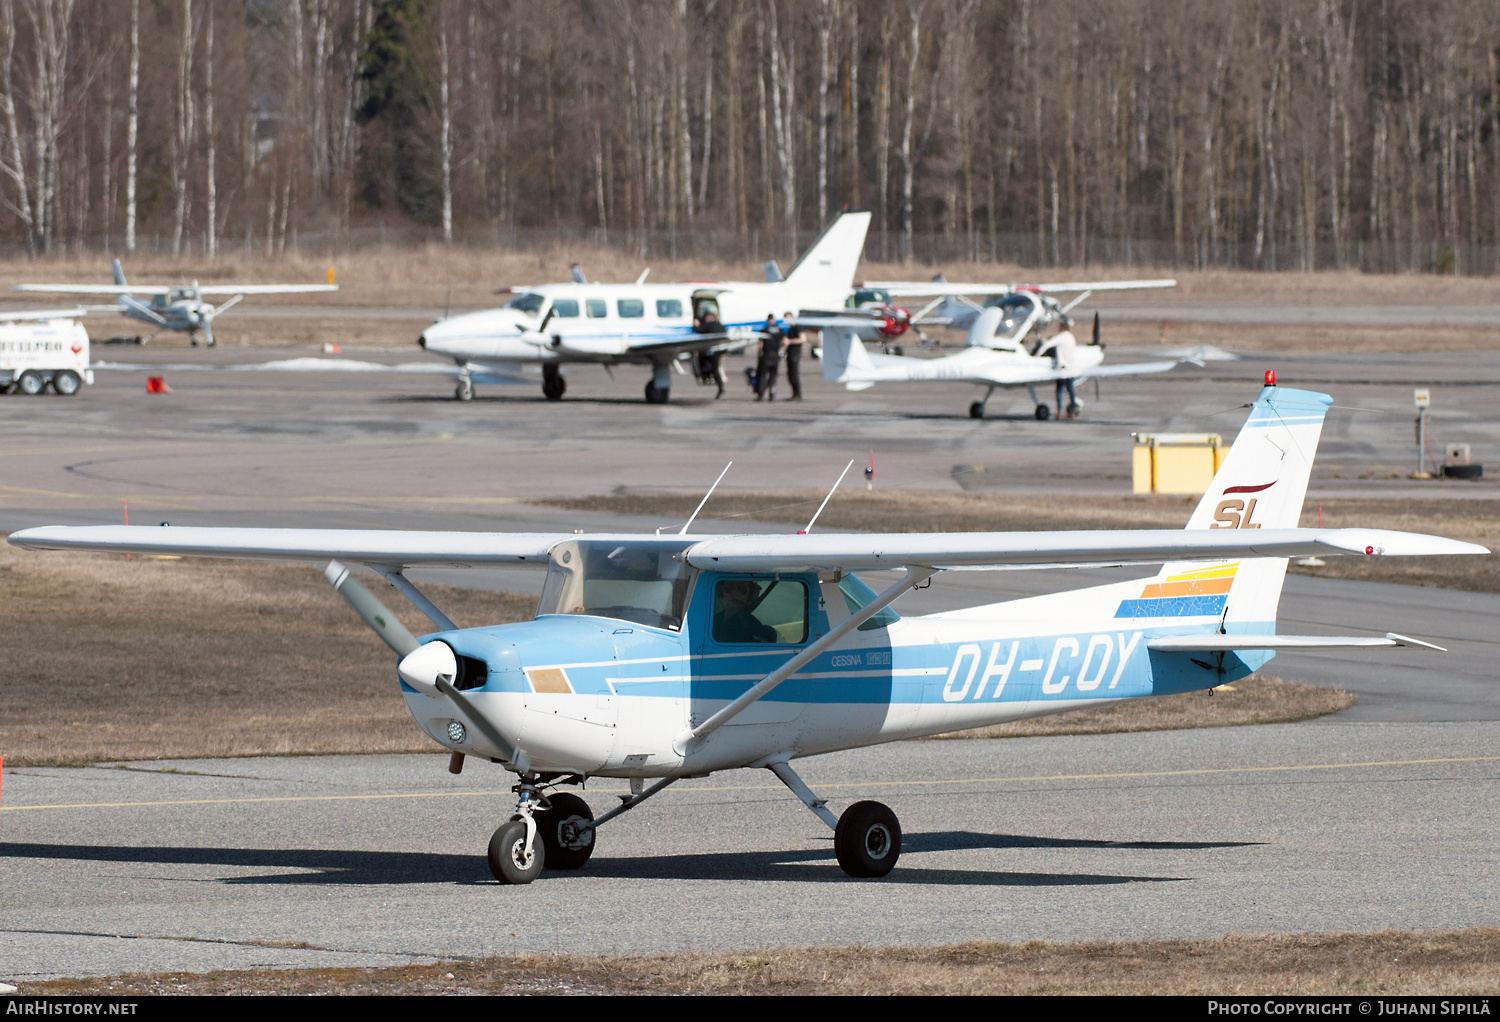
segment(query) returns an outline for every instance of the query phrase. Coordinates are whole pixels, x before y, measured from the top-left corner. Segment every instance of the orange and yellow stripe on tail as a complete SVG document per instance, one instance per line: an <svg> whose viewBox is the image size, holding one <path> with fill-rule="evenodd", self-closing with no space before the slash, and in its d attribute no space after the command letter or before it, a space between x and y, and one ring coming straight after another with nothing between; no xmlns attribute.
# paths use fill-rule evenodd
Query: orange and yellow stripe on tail
<svg viewBox="0 0 1500 1022"><path fill-rule="evenodd" d="M1178 573L1149 581L1143 588L1140 598L1123 600L1115 613L1115 618L1146 618L1214 616L1222 613L1239 564L1232 563Z"/></svg>

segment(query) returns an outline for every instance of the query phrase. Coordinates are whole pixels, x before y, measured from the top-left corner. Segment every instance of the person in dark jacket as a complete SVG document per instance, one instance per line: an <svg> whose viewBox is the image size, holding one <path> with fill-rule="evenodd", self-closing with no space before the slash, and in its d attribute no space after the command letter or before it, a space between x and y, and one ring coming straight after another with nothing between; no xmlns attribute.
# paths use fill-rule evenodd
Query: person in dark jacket
<svg viewBox="0 0 1500 1022"><path fill-rule="evenodd" d="M768 315L765 323L760 332L761 336L755 386L757 401L768 399L774 401L774 392L779 358L785 338L785 334L775 319L774 315Z"/></svg>
<svg viewBox="0 0 1500 1022"><path fill-rule="evenodd" d="M793 393L786 400L802 401L802 394L800 376L800 360L804 342L801 329L796 323L792 312L788 311L781 322L785 337L786 379Z"/></svg>

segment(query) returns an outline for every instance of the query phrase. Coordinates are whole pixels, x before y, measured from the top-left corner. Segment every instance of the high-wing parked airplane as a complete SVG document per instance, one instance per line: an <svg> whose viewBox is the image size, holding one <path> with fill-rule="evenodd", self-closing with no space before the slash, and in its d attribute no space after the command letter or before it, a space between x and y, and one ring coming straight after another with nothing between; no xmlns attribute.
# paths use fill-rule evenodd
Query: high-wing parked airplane
<svg viewBox="0 0 1500 1022"><path fill-rule="evenodd" d="M90 307L93 311L115 311L128 318L155 326L158 332L165 329L188 332L192 345L197 346L197 332L202 329L208 346L215 346L212 321L249 295L328 292L339 290L336 284L331 283L315 285L276 285L200 286L196 281L190 285L128 285L119 260L112 260L114 285L30 284L15 285L11 290L16 291L75 294L111 294L117 297L114 305ZM204 295L234 295L217 308L204 300ZM149 302L142 301L137 295L151 296Z"/></svg>
<svg viewBox="0 0 1500 1022"><path fill-rule="evenodd" d="M645 399L652 404L669 400L673 368L682 356L741 348L752 341L768 316L827 302L848 292L862 250L870 219L869 212L850 212L837 217L783 278L768 264L765 282L645 284L645 274L633 284L613 285L586 282L575 265L573 282L511 289L516 296L502 308L442 319L426 329L417 342L427 351L451 358L461 369L455 396L463 401L473 397L473 378L484 374L515 375L522 365L541 364L544 396L560 400L567 386L560 367L569 363L650 365L652 374L645 387Z"/></svg>
<svg viewBox="0 0 1500 1022"><path fill-rule="evenodd" d="M472 753L517 774L515 811L489 841L489 867L503 883L530 883L543 868L580 869L594 852L597 829L678 780L736 768L768 768L832 829L838 863L852 877L882 876L892 870L903 846L899 821L886 805L860 800L836 815L790 766L796 758L1148 696L1206 689L1250 675L1280 650L1429 645L1397 635L1313 636L1276 634L1277 607L1288 556L1480 554L1483 546L1417 534L1357 528L1325 530L1297 527L1329 396L1274 386L1270 373L1244 428L1184 530L1005 533L692 536L687 522L678 535L507 534L234 528L42 527L14 533L9 542L24 547L327 562L328 580L396 653L401 694L421 730L452 753L455 773ZM940 571L1162 562L1156 576L929 616L900 618L890 605ZM408 566L531 566L547 572L537 616L532 622L460 629L403 577ZM417 639L340 562L366 564L388 578L440 629ZM592 777L628 778L632 795L597 819L583 798L554 790ZM901 577L877 594L856 573L895 569Z"/></svg>
<svg viewBox="0 0 1500 1022"><path fill-rule="evenodd" d="M1072 310L1097 291L1115 291L1176 287L1176 279L1164 279L1028 284L973 284L951 283L941 276L929 282L863 282L856 287L847 302L850 308L890 310L897 318L917 327L928 325L968 330L985 308L1002 308L1005 335L1021 342L1058 323ZM894 299L923 297L931 300L914 314L893 306ZM1064 305L1052 295L1078 292L1076 297Z"/></svg>
<svg viewBox="0 0 1500 1022"><path fill-rule="evenodd" d="M1051 417L1051 408L1036 394L1036 383L1163 372L1176 367L1182 359L1103 365L1104 347L1099 339L1099 321L1095 318L1092 344L1078 345L1069 330L1032 348L1023 343L1026 333L1010 329L1015 320L1010 319L1007 305L987 307L975 318L961 351L941 357L927 358L868 352L860 336L868 327L856 312L798 315L797 323L823 330L823 378L857 391L881 382L933 381L965 383L986 387L983 397L970 403L969 413L972 418L984 418L988 399L997 388L1023 386L1029 390L1037 420ZM1080 407L1075 398L1067 414L1076 414Z"/></svg>

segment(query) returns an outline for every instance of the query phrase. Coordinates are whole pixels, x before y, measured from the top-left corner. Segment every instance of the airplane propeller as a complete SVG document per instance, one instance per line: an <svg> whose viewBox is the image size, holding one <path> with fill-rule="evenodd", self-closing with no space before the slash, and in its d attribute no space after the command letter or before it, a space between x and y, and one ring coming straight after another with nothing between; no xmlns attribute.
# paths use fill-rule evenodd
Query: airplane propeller
<svg viewBox="0 0 1500 1022"><path fill-rule="evenodd" d="M324 574L337 591L374 632L394 651L403 658L416 651L420 645L412 634L379 599L353 577L347 568L337 561L330 561Z"/></svg>
<svg viewBox="0 0 1500 1022"><path fill-rule="evenodd" d="M457 658L450 646L438 639L421 645L408 629L364 586L352 577L350 570L336 560L331 560L324 575L362 620L399 656L398 673L412 687L429 695L442 694L454 702L475 728L523 774L529 770L529 761L518 747L504 737L468 697L454 687L453 680L458 674Z"/></svg>

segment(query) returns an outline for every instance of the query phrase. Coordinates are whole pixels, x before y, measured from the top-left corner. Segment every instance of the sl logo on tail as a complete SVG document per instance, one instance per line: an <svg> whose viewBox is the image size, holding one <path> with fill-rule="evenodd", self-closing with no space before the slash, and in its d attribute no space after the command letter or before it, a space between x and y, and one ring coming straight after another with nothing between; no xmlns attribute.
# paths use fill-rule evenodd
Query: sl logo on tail
<svg viewBox="0 0 1500 1022"><path fill-rule="evenodd" d="M1256 508L1258 498L1252 498L1247 501L1236 499L1227 499L1220 502L1215 511L1215 520L1208 528L1215 529L1259 529L1261 525L1252 521ZM1235 493L1258 493L1276 484L1273 482L1256 486L1231 486L1223 491L1225 496Z"/></svg>

